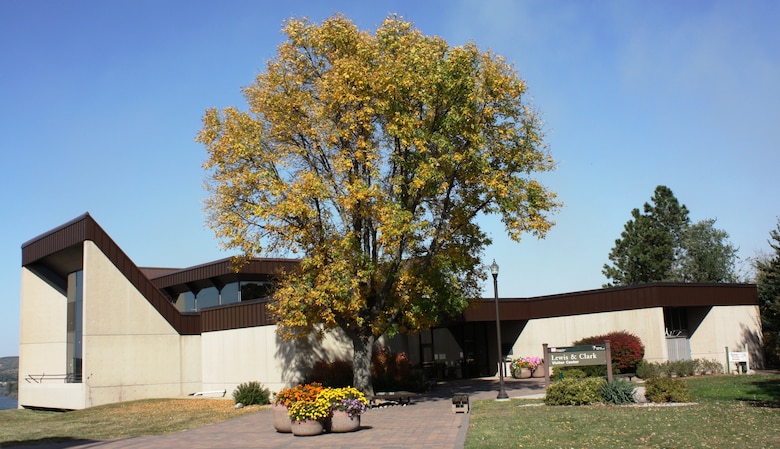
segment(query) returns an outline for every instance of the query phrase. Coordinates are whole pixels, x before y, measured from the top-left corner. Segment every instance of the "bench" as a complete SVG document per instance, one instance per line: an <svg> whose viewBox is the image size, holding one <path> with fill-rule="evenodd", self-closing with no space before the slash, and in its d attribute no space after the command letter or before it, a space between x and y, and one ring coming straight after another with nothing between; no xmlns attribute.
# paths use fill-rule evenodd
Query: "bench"
<svg viewBox="0 0 780 449"><path fill-rule="evenodd" d="M455 394L452 399L452 409L453 413L469 413L469 408L470 404L469 399L469 394Z"/></svg>
<svg viewBox="0 0 780 449"><path fill-rule="evenodd" d="M410 404L413 397L418 397L417 393L406 391L397 391L393 392L376 392L370 399L372 406L392 404L396 404L404 406ZM381 400L381 404L377 402Z"/></svg>

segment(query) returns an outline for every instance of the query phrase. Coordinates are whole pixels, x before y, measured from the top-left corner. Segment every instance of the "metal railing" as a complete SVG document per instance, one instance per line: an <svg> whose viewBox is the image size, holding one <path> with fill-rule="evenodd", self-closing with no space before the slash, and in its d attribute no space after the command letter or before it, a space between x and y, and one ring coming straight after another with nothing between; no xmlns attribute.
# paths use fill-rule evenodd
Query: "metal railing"
<svg viewBox="0 0 780 449"><path fill-rule="evenodd" d="M40 384L46 381L61 381L65 383L81 383L83 377L79 374L47 374L44 373L40 374L29 374L25 377L25 381L29 383L33 383Z"/></svg>

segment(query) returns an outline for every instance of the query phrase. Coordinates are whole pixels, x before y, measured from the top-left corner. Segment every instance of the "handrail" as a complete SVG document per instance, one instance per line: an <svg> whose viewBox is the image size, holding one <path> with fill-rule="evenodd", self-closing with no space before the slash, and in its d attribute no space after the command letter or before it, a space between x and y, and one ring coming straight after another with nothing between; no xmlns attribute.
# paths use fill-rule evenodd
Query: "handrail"
<svg viewBox="0 0 780 449"><path fill-rule="evenodd" d="M69 374L47 374L43 373L41 374L29 374L25 377L25 381L29 383L35 383L39 384L49 380L53 381L57 380L61 380L65 383L81 383L81 375Z"/></svg>

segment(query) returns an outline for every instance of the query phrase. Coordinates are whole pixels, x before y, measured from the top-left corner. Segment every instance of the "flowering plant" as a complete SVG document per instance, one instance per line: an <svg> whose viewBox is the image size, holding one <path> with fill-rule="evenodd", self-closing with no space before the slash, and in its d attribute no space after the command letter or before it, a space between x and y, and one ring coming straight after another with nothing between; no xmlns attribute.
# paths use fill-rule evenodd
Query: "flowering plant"
<svg viewBox="0 0 780 449"><path fill-rule="evenodd" d="M544 361L542 358L533 356L535 357L528 357L524 358L525 362L529 364L531 369L534 370L540 365L544 363Z"/></svg>
<svg viewBox="0 0 780 449"><path fill-rule="evenodd" d="M360 415L366 411L368 407L367 401L364 397L363 399L343 399L339 402L332 405L332 409L335 410L345 411L349 415L350 419Z"/></svg>
<svg viewBox="0 0 780 449"><path fill-rule="evenodd" d="M513 372L516 370L523 368L531 368L531 364L524 358L516 358L518 359L513 359L511 363L511 369Z"/></svg>
<svg viewBox="0 0 780 449"><path fill-rule="evenodd" d="M512 371L522 368L526 368L534 370L540 365L544 363L543 359L539 357L531 356L533 357L523 357L517 358L512 360L511 365Z"/></svg>
<svg viewBox="0 0 780 449"><path fill-rule="evenodd" d="M296 402L314 402L324 387L319 383L314 382L309 384L300 384L294 387L283 389L275 395L277 404L283 405L289 408Z"/></svg>
<svg viewBox="0 0 780 449"><path fill-rule="evenodd" d="M353 387L345 387L343 388L327 388L322 391L319 397L328 401L331 405L331 410L337 410L346 411L352 417L360 415L367 410L368 401L362 392Z"/></svg>
<svg viewBox="0 0 780 449"><path fill-rule="evenodd" d="M331 404L324 398L318 397L314 400L303 400L293 403L288 410L288 415L291 419L296 421L315 420L321 420L326 418L330 413Z"/></svg>

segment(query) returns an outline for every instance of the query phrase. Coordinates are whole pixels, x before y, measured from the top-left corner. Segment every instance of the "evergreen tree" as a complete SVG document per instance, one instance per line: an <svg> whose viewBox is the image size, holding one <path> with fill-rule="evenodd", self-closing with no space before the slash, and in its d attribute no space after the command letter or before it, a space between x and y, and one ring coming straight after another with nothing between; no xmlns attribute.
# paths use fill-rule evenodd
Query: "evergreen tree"
<svg viewBox="0 0 780 449"><path fill-rule="evenodd" d="M650 202L644 204L642 213L637 209L632 210L632 219L625 224L621 237L615 241L615 246L608 255L612 265L604 264L603 274L612 281L605 286L620 286L662 281L670 281L674 279L674 273L680 271L679 263L683 237L689 222L687 206L680 204L671 190L665 186L657 186Z"/></svg>
<svg viewBox="0 0 780 449"><path fill-rule="evenodd" d="M776 229L770 232L771 239L769 243L774 252L774 254L756 262L759 303L761 317L765 355L765 359L768 366L780 367L780 218L778 222Z"/></svg>

